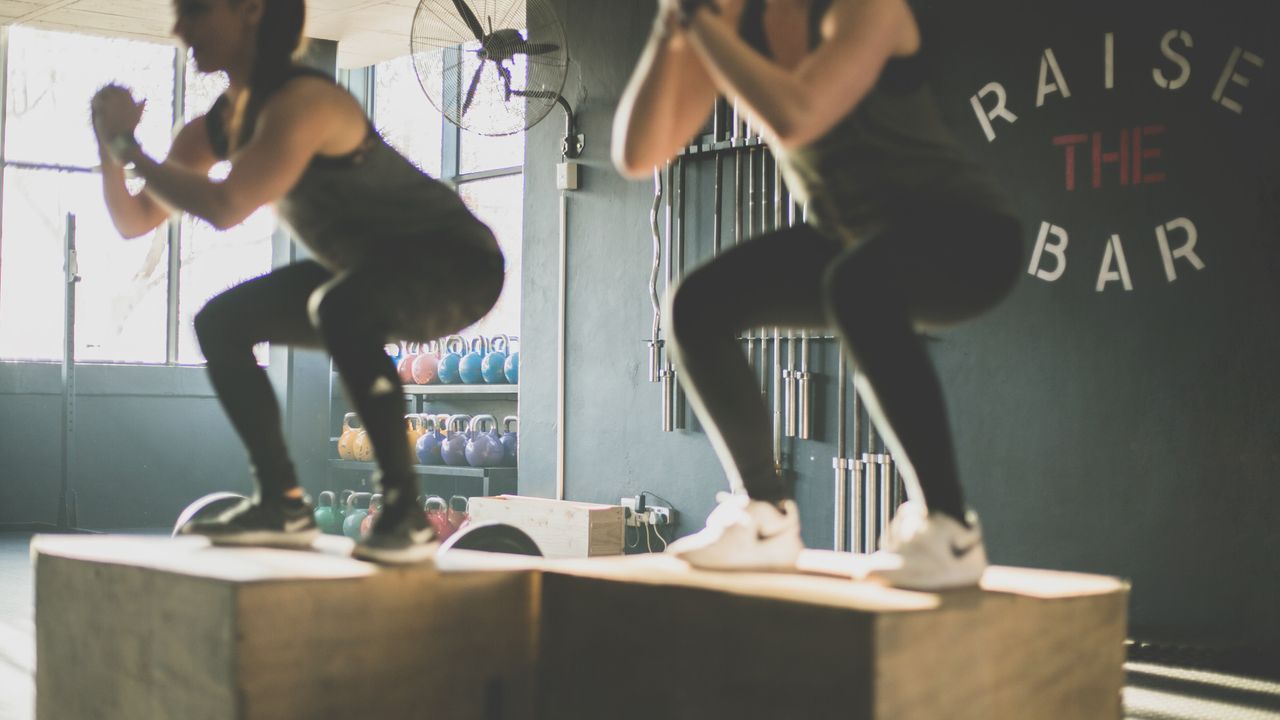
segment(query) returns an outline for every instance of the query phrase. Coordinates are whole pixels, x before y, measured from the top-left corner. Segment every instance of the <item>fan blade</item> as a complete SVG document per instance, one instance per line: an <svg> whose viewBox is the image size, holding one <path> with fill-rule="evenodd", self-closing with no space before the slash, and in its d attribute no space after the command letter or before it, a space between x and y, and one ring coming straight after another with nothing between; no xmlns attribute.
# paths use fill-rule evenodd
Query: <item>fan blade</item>
<svg viewBox="0 0 1280 720"><path fill-rule="evenodd" d="M482 41L485 35L482 26L474 14L466 3L466 0L453 0L454 6L458 10L459 14L477 39Z"/></svg>
<svg viewBox="0 0 1280 720"><path fill-rule="evenodd" d="M510 50L513 53L520 53L528 55L541 55L559 50L559 46L551 43L526 43L515 44Z"/></svg>
<svg viewBox="0 0 1280 720"><path fill-rule="evenodd" d="M466 94L460 117L464 117L472 103L479 83L485 62L483 60L474 73Z"/></svg>
<svg viewBox="0 0 1280 720"><path fill-rule="evenodd" d="M509 100L512 95L512 86L511 88L512 78L510 72L500 61L495 63L499 74L504 83L505 94L504 101Z"/></svg>

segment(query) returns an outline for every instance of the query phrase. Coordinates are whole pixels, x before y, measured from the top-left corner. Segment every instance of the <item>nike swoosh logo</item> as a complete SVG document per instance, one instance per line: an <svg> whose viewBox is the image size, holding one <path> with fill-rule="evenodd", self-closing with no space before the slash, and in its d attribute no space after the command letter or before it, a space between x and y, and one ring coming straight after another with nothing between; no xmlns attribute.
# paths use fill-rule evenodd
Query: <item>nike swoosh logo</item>
<svg viewBox="0 0 1280 720"><path fill-rule="evenodd" d="M950 545L950 549L953 555L957 559L962 558L977 547L981 542L978 540L972 540L969 544L962 546L958 545L953 541Z"/></svg>

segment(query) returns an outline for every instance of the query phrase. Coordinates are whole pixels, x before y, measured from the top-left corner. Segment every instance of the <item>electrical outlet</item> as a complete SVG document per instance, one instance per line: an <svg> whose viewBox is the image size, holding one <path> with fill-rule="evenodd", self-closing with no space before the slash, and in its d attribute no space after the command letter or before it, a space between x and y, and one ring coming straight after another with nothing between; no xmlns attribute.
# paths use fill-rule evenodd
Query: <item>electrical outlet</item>
<svg viewBox="0 0 1280 720"><path fill-rule="evenodd" d="M674 524L674 510L670 507L649 505L646 510L647 520L652 526L664 526Z"/></svg>
<svg viewBox="0 0 1280 720"><path fill-rule="evenodd" d="M672 525L675 521L675 509L662 505L646 504L643 512L637 512L636 508L639 507L639 496L621 498L620 503L625 509L625 526L630 527L639 527L643 525L662 526Z"/></svg>

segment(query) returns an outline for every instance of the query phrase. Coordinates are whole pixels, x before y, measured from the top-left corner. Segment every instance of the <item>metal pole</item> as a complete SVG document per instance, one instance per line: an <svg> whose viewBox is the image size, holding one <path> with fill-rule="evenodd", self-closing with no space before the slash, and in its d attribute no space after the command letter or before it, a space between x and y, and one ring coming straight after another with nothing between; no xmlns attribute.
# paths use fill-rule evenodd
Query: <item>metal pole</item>
<svg viewBox="0 0 1280 720"><path fill-rule="evenodd" d="M663 341L661 337L661 305L657 287L662 258L661 237L659 223L661 204L664 194L660 170L656 166L653 171L654 177L654 199L650 213L650 222L653 245L653 252L649 283L649 294L653 313L651 335L649 343L649 382L656 383L660 381L660 369L662 361Z"/></svg>
<svg viewBox="0 0 1280 720"><path fill-rule="evenodd" d="M835 481L834 498L835 502L834 523L834 550L839 551L847 551L848 515L848 490L847 477L848 461L846 455L846 405L847 401L846 384L846 363L842 354L838 361L838 378L837 429L837 454L833 462L835 473Z"/></svg>
<svg viewBox="0 0 1280 720"><path fill-rule="evenodd" d="M674 270L672 258L673 244L673 214L674 210L673 197L674 193L672 164L668 162L665 167L666 186L669 190L666 201L665 227L666 231L665 244L665 287L667 296L670 297L674 282ZM670 357L670 353L666 353L665 361L660 377L662 385L662 428L665 433L675 431L674 412L674 368Z"/></svg>
<svg viewBox="0 0 1280 720"><path fill-rule="evenodd" d="M677 183L674 188L675 200L677 204L675 229L672 254L670 259L676 283L684 276L685 237L685 209L686 165L682 158L677 157L675 167ZM678 382L678 370L670 363L671 376L670 389L672 394L671 409L672 417L671 424L674 429L684 429L685 401L683 392Z"/></svg>
<svg viewBox="0 0 1280 720"><path fill-rule="evenodd" d="M854 552L869 552L866 536L867 515L867 490L865 482L865 449L862 445L862 420L864 409L855 388L852 399L853 409L853 430L854 446L851 453L852 491L852 526L851 533L855 547ZM837 343L837 350L843 360L844 353Z"/></svg>
<svg viewBox="0 0 1280 720"><path fill-rule="evenodd" d="M64 339L61 370L62 392L61 423L61 469L60 498L57 515L57 528L66 529L79 525L75 510L74 491L71 480L74 469L73 447L75 415L75 341L76 285L80 280L76 244L76 216L69 212L66 217L64 240Z"/></svg>

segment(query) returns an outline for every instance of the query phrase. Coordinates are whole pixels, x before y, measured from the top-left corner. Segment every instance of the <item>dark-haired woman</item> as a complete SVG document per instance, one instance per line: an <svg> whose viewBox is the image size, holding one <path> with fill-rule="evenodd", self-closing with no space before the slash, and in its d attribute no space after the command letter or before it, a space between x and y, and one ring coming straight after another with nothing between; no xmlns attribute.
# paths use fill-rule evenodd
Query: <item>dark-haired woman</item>
<svg viewBox="0 0 1280 720"><path fill-rule="evenodd" d="M230 86L209 111L182 127L163 162L151 159L133 137L144 107L124 87L107 86L94 97L91 108L102 159L104 191L113 223L126 238L149 232L176 211L189 213L222 230L237 225L261 206L271 204L316 258L283 267L218 294L195 316L195 328L216 393L248 451L256 486L255 497L218 518L189 528L219 544L308 545L317 534L309 501L302 491L285 446L279 409L267 377L251 352L255 344L268 341L329 351L351 402L364 422L379 468L384 507L369 536L357 545L356 556L384 562L412 562L430 558L437 543L416 503L417 485L404 435L402 386L383 345L390 338L428 339L454 333L482 317L495 304L503 283L503 259L494 237L449 188L423 174L381 140L355 99L325 75L295 65L292 60L302 41L303 0L176 0L174 33L189 49L199 72L226 72ZM131 196L123 179L127 164L146 182L141 192ZM224 158L232 165L224 181L209 179L209 168Z"/></svg>
<svg viewBox="0 0 1280 720"><path fill-rule="evenodd" d="M689 275L668 299L666 324L679 376L736 492L724 495L702 531L672 544L670 550L698 567L732 569L792 567L802 546L795 504L773 461L769 416L735 337L744 329L763 326L835 328L857 369L856 385L906 481L913 500L902 507L880 542L879 576L899 586L927 589L974 584L987 565L980 527L963 502L941 389L917 330L960 322L993 307L1014 285L1021 259L1020 230L1003 195L986 173L965 158L943 125L922 74L921 32L907 0L660 0L657 23L617 113L614 136L615 162L625 174L640 178L674 155L705 122L718 95L736 98L772 148L792 192L808 204L808 223L764 235L729 250Z"/></svg>

